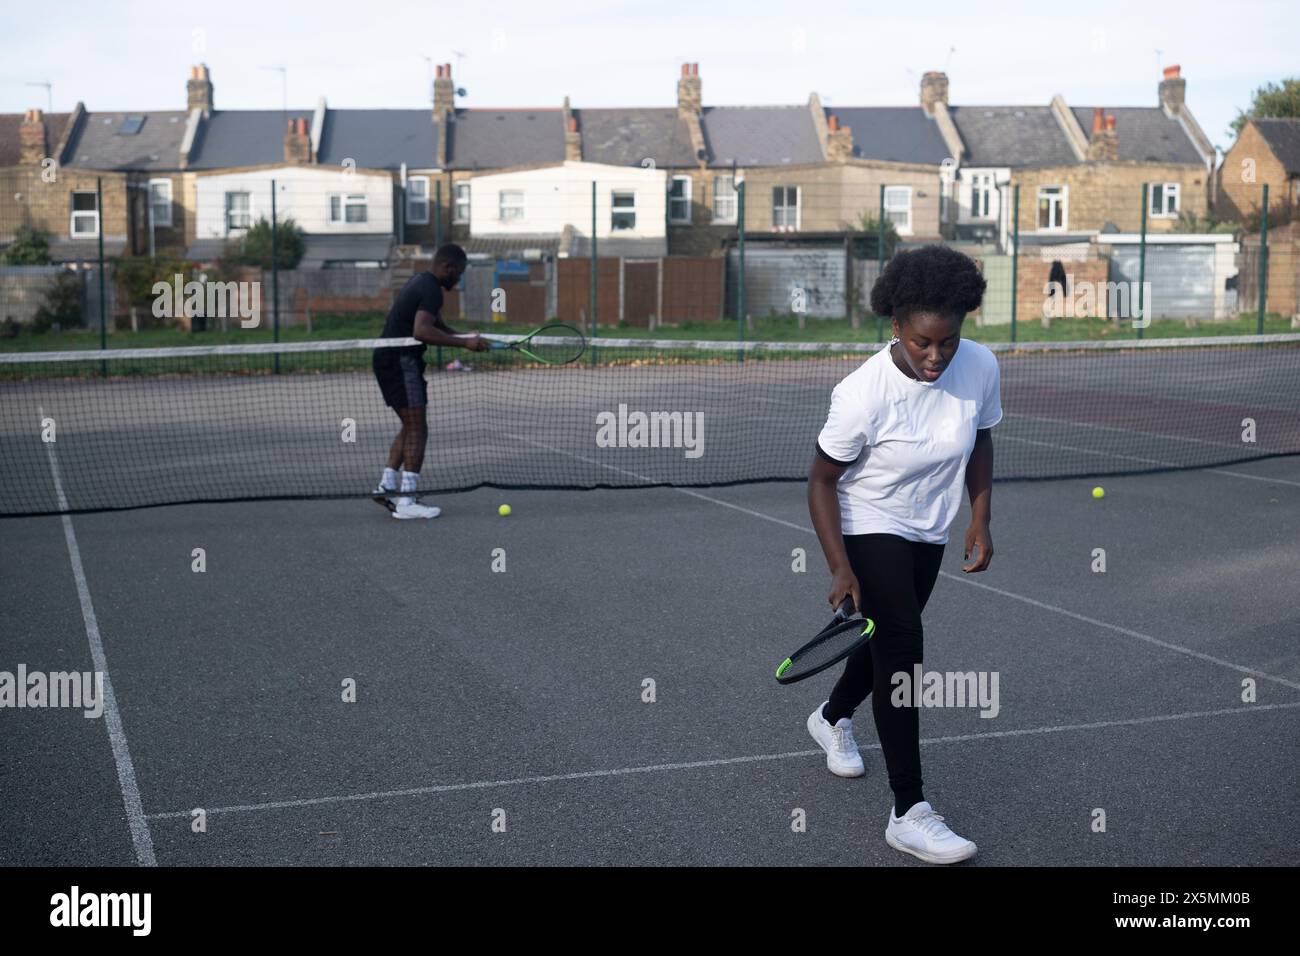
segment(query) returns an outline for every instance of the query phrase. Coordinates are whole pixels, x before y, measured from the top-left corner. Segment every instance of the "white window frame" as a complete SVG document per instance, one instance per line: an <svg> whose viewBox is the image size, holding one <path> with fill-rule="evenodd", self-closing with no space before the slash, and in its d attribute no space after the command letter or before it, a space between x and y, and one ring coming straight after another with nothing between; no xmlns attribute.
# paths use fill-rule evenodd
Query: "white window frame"
<svg viewBox="0 0 1300 956"><path fill-rule="evenodd" d="M611 232L634 232L636 228L636 190L618 189L610 192L611 212L610 228ZM616 215L627 215L630 213L632 221L630 226L620 227L616 225ZM618 206L616 200L620 198L626 198L631 200L631 206Z"/></svg>
<svg viewBox="0 0 1300 956"><path fill-rule="evenodd" d="M1151 183L1148 192L1149 214L1151 218L1170 219L1178 218L1181 208L1181 191L1180 184L1176 182ZM1162 205L1167 208L1159 209L1156 204L1156 192L1158 188L1161 192ZM1172 210L1168 209L1172 198Z"/></svg>
<svg viewBox="0 0 1300 956"><path fill-rule="evenodd" d="M328 221L330 225L340 225L344 226L364 224L369 222L368 213L368 198L365 194L357 193L338 193L330 195ZM362 211L362 218L354 220L349 218L349 211L358 208Z"/></svg>
<svg viewBox="0 0 1300 956"><path fill-rule="evenodd" d="M884 190L884 214L887 221L894 224L896 232L900 235L910 235L912 231L912 202L913 188L909 186L887 186ZM892 214L902 214L902 219L895 219ZM900 195L904 197L902 202L897 200ZM893 193L894 201L890 201Z"/></svg>
<svg viewBox="0 0 1300 956"><path fill-rule="evenodd" d="M776 185L772 188L782 190L782 204L778 206L774 197L772 208L772 227L774 231L798 231L801 227L802 203L802 190L800 186ZM794 225L787 222L778 224L778 210L785 210L786 214L782 218L788 219L790 206L788 202L788 195L790 190L794 190Z"/></svg>
<svg viewBox="0 0 1300 956"><path fill-rule="evenodd" d="M406 201L406 223L413 225L424 225L430 222L430 179L426 176L412 176L407 178Z"/></svg>
<svg viewBox="0 0 1300 956"><path fill-rule="evenodd" d="M470 222L471 208L471 182L466 182L453 183L453 223L460 224L466 224Z"/></svg>
<svg viewBox="0 0 1300 956"><path fill-rule="evenodd" d="M71 194L70 205L69 236L74 238L83 237L95 237L99 235L100 227L100 217L97 192L89 190L73 190ZM75 197L79 195L88 195L95 199L95 210L75 210ZM89 231L78 231L77 226L78 219L84 219L89 218L94 227Z"/></svg>
<svg viewBox="0 0 1300 956"><path fill-rule="evenodd" d="M500 190L498 194L498 220L504 222L509 221L524 220L526 211L525 200L525 194L523 190L515 190ZM517 201L507 202L507 197L518 197ZM508 210L517 210L517 214L506 215Z"/></svg>
<svg viewBox="0 0 1300 956"><path fill-rule="evenodd" d="M968 211L968 219L973 222L986 222L996 218L997 213L994 199L997 193L994 173L972 173L970 189L971 195ZM982 199L983 210L980 209Z"/></svg>
<svg viewBox="0 0 1300 956"><path fill-rule="evenodd" d="M1035 223L1037 232L1063 232L1068 230L1069 220L1068 197L1069 199L1068 185L1062 184L1048 184L1037 186L1035 210ZM1041 205L1044 199L1049 199L1049 206L1054 205L1060 210L1061 225L1054 225L1042 226L1040 217ZM1053 189L1054 193L1047 193ZM1054 196L1055 202L1051 202Z"/></svg>
<svg viewBox="0 0 1300 956"><path fill-rule="evenodd" d="M692 220L691 212L692 192L692 181L690 176L677 175L670 178L668 203L669 213L669 222L673 224L690 224ZM684 183L683 194L675 197L672 190L679 183ZM679 204L684 205L684 214L680 212L675 212L675 207Z"/></svg>
<svg viewBox="0 0 1300 956"><path fill-rule="evenodd" d="M171 228L173 224L173 184L171 178L151 178L148 182L148 199L152 211L152 223L154 227ZM165 198L161 197L155 198L154 189L159 186L164 187Z"/></svg>
<svg viewBox="0 0 1300 956"><path fill-rule="evenodd" d="M254 220L253 209L253 199L251 191L238 189L224 192L223 200L225 225L227 235L238 232L246 231L252 224ZM236 196L244 196L247 200L245 214L247 218L247 225L232 225L231 199Z"/></svg>
<svg viewBox="0 0 1300 956"><path fill-rule="evenodd" d="M713 182L713 222L723 224L735 224L738 220L738 211L739 195L735 176L727 175L715 175ZM730 196L719 195L719 186L724 183L730 183ZM730 214L720 211L728 201L730 205Z"/></svg>

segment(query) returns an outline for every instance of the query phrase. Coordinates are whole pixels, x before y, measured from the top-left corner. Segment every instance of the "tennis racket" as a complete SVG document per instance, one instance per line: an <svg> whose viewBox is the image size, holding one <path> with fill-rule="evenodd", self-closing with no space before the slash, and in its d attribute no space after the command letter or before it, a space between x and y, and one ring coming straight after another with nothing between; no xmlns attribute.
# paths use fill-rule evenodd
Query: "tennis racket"
<svg viewBox="0 0 1300 956"><path fill-rule="evenodd" d="M559 366L577 361L585 351L585 338L577 328L561 323L553 323L537 329L521 339L509 341L485 337L493 350L509 349L517 351L528 358L543 364Z"/></svg>
<svg viewBox="0 0 1300 956"><path fill-rule="evenodd" d="M841 661L867 642L875 634L875 624L870 618L856 617L852 597L845 598L831 622L811 640L794 652L778 666L775 676L779 684L795 683L813 676Z"/></svg>

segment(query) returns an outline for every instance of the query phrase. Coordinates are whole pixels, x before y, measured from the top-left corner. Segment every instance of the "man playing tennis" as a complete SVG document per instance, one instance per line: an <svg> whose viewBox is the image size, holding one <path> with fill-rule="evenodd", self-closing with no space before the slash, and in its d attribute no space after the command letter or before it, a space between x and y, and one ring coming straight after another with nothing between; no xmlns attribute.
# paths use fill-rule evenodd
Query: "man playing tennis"
<svg viewBox="0 0 1300 956"><path fill-rule="evenodd" d="M910 699L900 706L891 701L895 673L910 676L922 660L922 613L937 578L949 528L958 511L963 478L971 502L971 523L965 537L966 573L985 571L993 553L989 528L993 457L990 429L1002 419L999 367L990 349L960 336L963 317L980 305L986 284L972 259L946 247L930 246L896 255L872 288L871 307L877 315L892 316L893 340L836 386L810 471L808 498L811 518L832 574L829 602L837 608L847 594L878 625L875 636L851 655L828 700L808 717L808 731L827 753L828 768L839 776L854 777L866 772L852 733L852 713L869 696L894 800L885 835L889 845L931 863L953 863L975 855L976 844L953 833L923 796L919 742L919 714Z"/></svg>
<svg viewBox="0 0 1300 956"><path fill-rule="evenodd" d="M373 357L373 369L386 404L395 411L403 423L392 445L379 485L372 496L397 519L436 518L441 509L416 503L407 493L416 492L427 440L427 389L424 377L425 364L423 354L427 345L467 348L472 351L488 350L489 344L476 333L461 336L442 320L443 290L455 288L467 265L467 255L459 245L445 244L437 248L430 271L416 273L398 293L388 313L381 338L416 338L421 344L412 346L376 348ZM393 493L403 493L393 501Z"/></svg>

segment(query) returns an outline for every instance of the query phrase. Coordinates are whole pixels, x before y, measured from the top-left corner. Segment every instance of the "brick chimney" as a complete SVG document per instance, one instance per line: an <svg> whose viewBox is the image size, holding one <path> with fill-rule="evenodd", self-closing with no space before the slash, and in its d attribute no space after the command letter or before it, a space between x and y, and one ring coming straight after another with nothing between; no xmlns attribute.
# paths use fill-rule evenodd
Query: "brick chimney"
<svg viewBox="0 0 1300 956"><path fill-rule="evenodd" d="M1158 87L1159 102L1166 112L1172 115L1179 115L1184 110L1186 81L1180 77L1180 65L1172 65L1163 69L1163 78Z"/></svg>
<svg viewBox="0 0 1300 956"><path fill-rule="evenodd" d="M832 114L828 117L827 130L826 153L827 161L842 163L851 158L853 150L852 130L846 126L841 126L836 115Z"/></svg>
<svg viewBox="0 0 1300 956"><path fill-rule="evenodd" d="M39 165L49 155L47 149L47 133L43 110L37 109L27 109L19 130L20 160L21 165Z"/></svg>
<svg viewBox="0 0 1300 956"><path fill-rule="evenodd" d="M312 163L312 150L307 120L303 118L288 119L288 126L284 141L284 163L289 164L300 165Z"/></svg>
<svg viewBox="0 0 1300 956"><path fill-rule="evenodd" d="M1103 107L1094 107L1092 130L1088 143L1087 160L1113 161L1118 159L1118 143L1114 115L1106 115Z"/></svg>
<svg viewBox="0 0 1300 956"><path fill-rule="evenodd" d="M199 64L191 67L190 77L187 83L187 111L192 111L196 108L201 109L205 118L210 117L213 107L213 85L210 79L209 70L206 64Z"/></svg>
<svg viewBox="0 0 1300 956"><path fill-rule="evenodd" d="M577 117L568 114L566 123L565 140L565 161L581 161L582 157L581 140Z"/></svg>
<svg viewBox="0 0 1300 956"><path fill-rule="evenodd" d="M447 115L454 115L455 104L455 88L452 76L451 64L443 64L436 67L436 77L434 81L433 95L434 101L434 119L438 120Z"/></svg>
<svg viewBox="0 0 1300 956"><path fill-rule="evenodd" d="M682 63L681 74L677 85L678 107L679 114L686 116L698 116L702 110L702 82L699 76L699 63Z"/></svg>
<svg viewBox="0 0 1300 956"><path fill-rule="evenodd" d="M922 75L920 91L920 104L927 115L933 115L935 104L941 102L946 106L948 102L948 78L945 73L937 71L928 71Z"/></svg>

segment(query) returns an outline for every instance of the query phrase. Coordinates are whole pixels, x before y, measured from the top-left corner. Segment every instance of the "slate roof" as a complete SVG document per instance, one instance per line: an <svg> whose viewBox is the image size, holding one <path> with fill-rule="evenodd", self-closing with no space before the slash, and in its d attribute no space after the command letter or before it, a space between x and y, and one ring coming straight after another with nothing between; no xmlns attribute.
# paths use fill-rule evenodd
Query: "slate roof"
<svg viewBox="0 0 1300 956"><path fill-rule="evenodd" d="M1115 127L1118 143L1118 160L1127 161L1204 164L1204 160L1178 121L1166 115L1161 107L1104 107L1104 113L1115 116ZM1072 111L1086 137L1091 134L1094 111L1094 107L1073 107Z"/></svg>
<svg viewBox="0 0 1300 956"><path fill-rule="evenodd" d="M1300 175L1300 119L1288 118L1252 118L1253 122L1289 175Z"/></svg>
<svg viewBox="0 0 1300 956"><path fill-rule="evenodd" d="M578 119L582 142L583 161L613 165L641 166L648 158L659 168L696 166L697 160L692 146L688 127L675 108L629 108L625 109L587 109L573 110L573 115Z"/></svg>
<svg viewBox="0 0 1300 956"><path fill-rule="evenodd" d="M559 109L475 109L456 111L454 122L448 124L448 168L460 169L503 168L513 166L556 163L564 161L563 112Z"/></svg>
<svg viewBox="0 0 1300 956"><path fill-rule="evenodd" d="M822 163L823 156L809 108L805 105L795 106L705 107L702 112L701 122L712 166L725 167L735 163L742 166L774 166Z"/></svg>
<svg viewBox="0 0 1300 956"><path fill-rule="evenodd" d="M20 129L26 113L0 114L0 167L18 165L20 161ZM72 114L68 113L44 113L47 148L51 152L57 147Z"/></svg>
<svg viewBox="0 0 1300 956"><path fill-rule="evenodd" d="M297 109L288 111L270 110L229 110L215 111L203 122L192 151L189 169L205 170L249 166L278 164L284 162L284 140L289 119L306 118L309 130L314 111Z"/></svg>
<svg viewBox="0 0 1300 956"><path fill-rule="evenodd" d="M115 111L87 113L74 133L64 157L65 165L89 169L108 170L175 170L180 168L180 147L184 137L188 113L184 111ZM123 132L125 122L132 117L143 118L138 131L128 135Z"/></svg>
<svg viewBox="0 0 1300 956"><path fill-rule="evenodd" d="M860 159L916 163L937 165L951 156L935 122L920 106L910 107L845 107L823 108L828 120L834 114L842 125L851 128L854 145L853 156Z"/></svg>
<svg viewBox="0 0 1300 956"><path fill-rule="evenodd" d="M949 106L949 112L966 149L963 166L1020 167L1038 165L1063 165L1077 162L1075 155L1050 108L1045 106ZM1091 129L1091 109L1089 119L1085 131Z"/></svg>
<svg viewBox="0 0 1300 956"><path fill-rule="evenodd" d="M404 163L412 169L437 167L438 128L429 109L416 110L386 109L340 110L328 109L317 160L321 165L341 165L345 159L353 159L358 168L397 170Z"/></svg>

